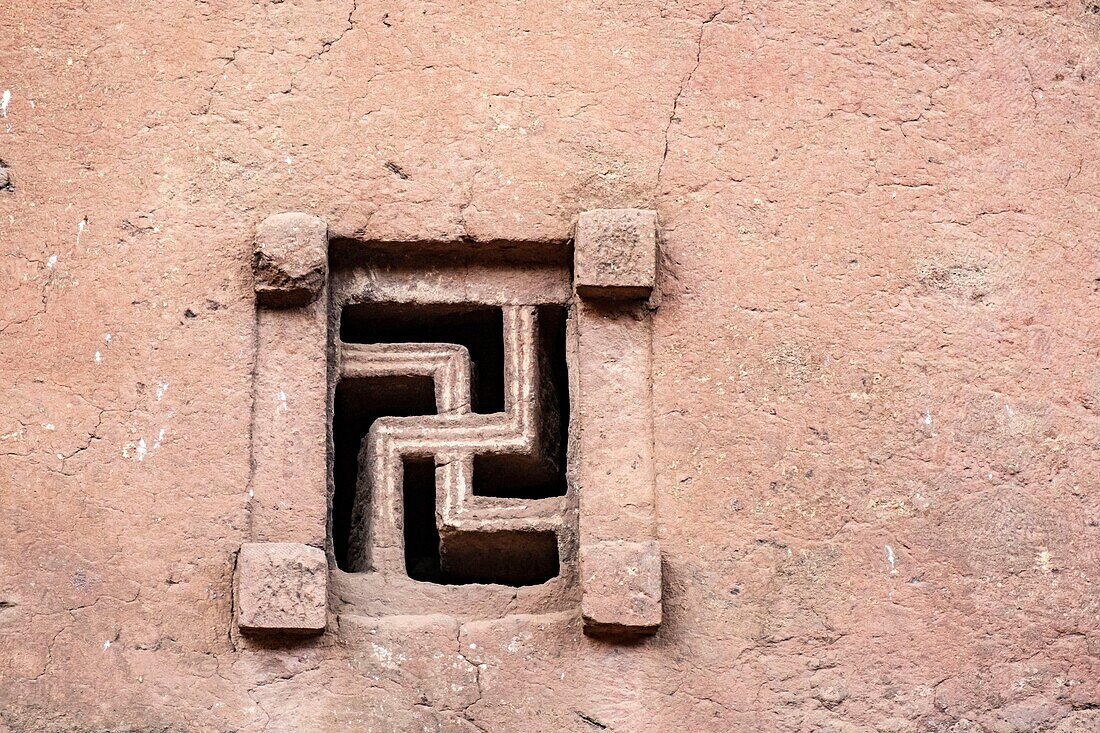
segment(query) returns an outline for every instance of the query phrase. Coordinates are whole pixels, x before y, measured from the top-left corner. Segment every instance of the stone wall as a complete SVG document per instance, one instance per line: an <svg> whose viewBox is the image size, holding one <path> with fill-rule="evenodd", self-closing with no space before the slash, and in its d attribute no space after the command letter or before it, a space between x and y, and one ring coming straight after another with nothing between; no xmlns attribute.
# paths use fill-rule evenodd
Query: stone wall
<svg viewBox="0 0 1100 733"><path fill-rule="evenodd" d="M1100 729L1100 370L1097 131L1100 108L1100 5L1076 0L1037 2L842 0L835 2L373 2L369 0L27 1L0 7L0 264L0 732L31 731L426 731L430 733L744 731L1079 733ZM251 261L255 226L276 211L308 211L345 242L457 242L472 252L504 242L567 243L582 211L626 207L656 209L661 242L660 305L653 315L652 385L657 532L663 560L663 620L658 634L629 642L584 635L579 609L513 614L340 615L322 636L269 639L242 637L232 620L236 553L254 535L250 429L254 412L285 407L253 399L256 315Z"/></svg>

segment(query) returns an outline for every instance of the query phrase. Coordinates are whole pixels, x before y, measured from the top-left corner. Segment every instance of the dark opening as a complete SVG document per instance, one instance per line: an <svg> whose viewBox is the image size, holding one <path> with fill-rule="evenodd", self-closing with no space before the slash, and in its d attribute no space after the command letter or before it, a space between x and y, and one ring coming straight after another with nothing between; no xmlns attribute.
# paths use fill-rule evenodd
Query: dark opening
<svg viewBox="0 0 1100 733"><path fill-rule="evenodd" d="M365 303L345 306L340 325L340 338L346 343L440 343L459 344L468 348L474 368L472 389L473 411L485 414L503 411L504 377L503 315L500 307L461 304L413 305L397 303Z"/></svg>
<svg viewBox="0 0 1100 733"><path fill-rule="evenodd" d="M348 554L352 514L359 472L358 456L363 438L375 420L384 416L408 416L436 413L433 380L426 378L346 379L341 381L335 390L332 432L333 438L333 474L332 533L334 554L338 567L346 571L351 571Z"/></svg>
<svg viewBox="0 0 1100 733"><path fill-rule="evenodd" d="M446 538L446 551L441 555L435 512L435 467L431 460L408 460L404 466L404 531L406 570L414 580L446 584L497 583L520 586L545 582L559 573L557 537L553 532L468 532ZM473 410L485 414L504 411L504 347L502 308L479 305L366 303L346 306L341 315L340 338L345 343L458 343L468 348L473 364ZM565 465L569 409L565 351L565 308L545 305L539 309L541 366L547 410L544 441L548 451L541 461L519 456L479 456L474 459L474 493L482 496L531 500L566 494ZM334 459L334 486L332 526L334 551L339 568L349 571L348 550L353 508L359 472L359 449L371 425L378 417L435 414L434 387L430 378L345 379L336 387L333 423Z"/></svg>
<svg viewBox="0 0 1100 733"><path fill-rule="evenodd" d="M435 504L435 466L433 461L405 461L403 484L404 510L403 514L406 570L411 579L441 583L447 582L441 572L440 537L436 523Z"/></svg>
<svg viewBox="0 0 1100 733"><path fill-rule="evenodd" d="M476 583L493 583L515 586L533 585L543 583L557 576L559 572L558 538L554 532L500 531L496 532L468 532L449 538L445 545L446 550L441 559L444 582L453 584Z"/></svg>

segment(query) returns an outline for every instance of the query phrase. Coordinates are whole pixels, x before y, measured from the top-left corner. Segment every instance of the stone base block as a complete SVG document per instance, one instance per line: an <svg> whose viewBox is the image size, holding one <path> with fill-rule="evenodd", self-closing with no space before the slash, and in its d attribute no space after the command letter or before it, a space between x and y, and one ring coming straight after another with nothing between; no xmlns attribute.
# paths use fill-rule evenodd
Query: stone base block
<svg viewBox="0 0 1100 733"><path fill-rule="evenodd" d="M580 565L582 589L582 614L585 633L599 635L631 635L656 633L662 619L662 582L660 550L657 541L615 541L600 542L580 548Z"/></svg>
<svg viewBox="0 0 1100 733"><path fill-rule="evenodd" d="M236 575L236 601L238 626L242 632L257 632L307 634L322 632L326 627L328 570L327 558L323 550L299 543L272 543L243 543L239 554Z"/></svg>

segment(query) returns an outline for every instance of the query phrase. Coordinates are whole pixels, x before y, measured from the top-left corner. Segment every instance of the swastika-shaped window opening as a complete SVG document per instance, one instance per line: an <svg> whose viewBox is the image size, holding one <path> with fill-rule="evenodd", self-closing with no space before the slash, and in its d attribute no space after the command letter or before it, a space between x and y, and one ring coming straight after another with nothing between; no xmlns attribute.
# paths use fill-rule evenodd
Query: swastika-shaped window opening
<svg viewBox="0 0 1100 733"><path fill-rule="evenodd" d="M340 371L333 401L333 463L332 540L338 567L350 572L378 569L371 549L387 541L380 535L392 528L404 546L404 568L410 579L443 584L494 583L516 586L540 584L559 575L559 544L555 523L545 517L560 514L555 504L540 516L539 505L566 494L565 472L569 409L565 347L566 311L563 306L491 306L471 304L410 304L372 302L345 305L339 320ZM464 485L490 521L446 519L463 515L450 504L461 502ZM382 490L391 483L398 486L401 510L391 517L383 516Z"/></svg>
<svg viewBox="0 0 1100 733"><path fill-rule="evenodd" d="M585 634L626 638L658 632L662 618L662 556L656 536L652 366L653 314L662 300L657 284L659 246L656 211L637 209L597 209L579 213L572 240L365 240L334 233L323 219L303 212L278 212L258 223L252 255L256 309L248 537L238 553L233 596L238 629L246 635L340 633L340 617L439 614L475 619L579 610Z"/></svg>

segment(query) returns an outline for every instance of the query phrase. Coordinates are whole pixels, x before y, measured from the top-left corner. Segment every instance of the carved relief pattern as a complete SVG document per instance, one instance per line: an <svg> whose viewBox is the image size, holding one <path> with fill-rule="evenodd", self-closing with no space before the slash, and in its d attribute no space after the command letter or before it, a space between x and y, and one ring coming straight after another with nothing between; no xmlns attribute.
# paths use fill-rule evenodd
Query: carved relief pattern
<svg viewBox="0 0 1100 733"><path fill-rule="evenodd" d="M504 311L505 411L497 414L475 414L471 408L471 364L468 349L456 344L339 344L341 377L351 378L421 376L433 378L437 414L411 417L384 416L375 421L366 437L360 459L360 475L352 524L352 568L357 571L404 572L401 526L402 479L404 462L410 458L433 459L436 466L436 511L442 563L462 563L464 544L475 542L478 533L513 532L518 538L533 532L558 532L565 499L514 500L473 495L473 462L476 455L507 455L526 462L543 463L555 461L556 419L541 378L537 309L532 306L505 306Z"/></svg>
<svg viewBox="0 0 1100 733"><path fill-rule="evenodd" d="M533 246L507 246L481 254L462 245L432 253L379 243L330 241L324 220L292 212L269 217L257 229L254 269L258 312L250 493L250 541L242 546L236 573L235 606L239 629L250 634L315 633L332 628L332 615L459 614L472 617L579 610L586 633L617 636L656 633L662 621L662 559L656 536L651 393L651 314L658 300L656 216L651 210L622 209L582 212L571 249L565 241L540 259Z"/></svg>

